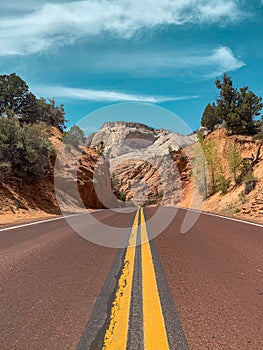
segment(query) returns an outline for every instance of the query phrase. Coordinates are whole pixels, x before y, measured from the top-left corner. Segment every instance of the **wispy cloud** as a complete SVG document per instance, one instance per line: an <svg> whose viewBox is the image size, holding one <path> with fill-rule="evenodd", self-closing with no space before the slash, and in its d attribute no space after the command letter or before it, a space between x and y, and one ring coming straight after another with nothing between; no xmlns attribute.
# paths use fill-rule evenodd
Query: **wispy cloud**
<svg viewBox="0 0 263 350"><path fill-rule="evenodd" d="M234 71L245 66L245 63L239 58L235 57L232 51L227 47L219 47L221 48L215 50L212 54L211 56L207 57L206 63L205 64L211 68L211 72L207 73L208 78L217 76L221 74L226 71Z"/></svg>
<svg viewBox="0 0 263 350"><path fill-rule="evenodd" d="M104 59L100 60L96 55L90 58L89 63L89 70L100 72L120 72L131 73L132 75L149 76L151 77L156 76L171 76L174 74L184 75L186 77L190 75L207 78L216 76L226 71L228 72L237 70L245 65L242 59L237 57L229 47L222 46L208 50L188 49L184 50L153 52L139 52L127 53L125 52L119 53L110 52L103 55Z"/></svg>
<svg viewBox="0 0 263 350"><path fill-rule="evenodd" d="M164 0L160 1L152 0L142 0L138 1L130 0L117 1L97 0L89 0L85 1L75 1L60 3L43 3L38 9L34 4L31 11L22 12L18 15L16 11L12 12L10 6L7 15L0 15L0 55L23 55L36 53L60 46L75 43L78 39L108 34L122 38L131 38L138 30L145 29L162 28L169 25L179 26L188 23L212 23L221 24L238 20L244 16L240 6L243 0L220 0L216 1L210 0ZM27 1L27 10L29 6L33 2ZM21 2L15 1L18 5Z"/></svg>
<svg viewBox="0 0 263 350"><path fill-rule="evenodd" d="M35 93L40 96L44 96L68 99L71 100L94 101L101 102L119 102L124 101L129 102L133 101L140 102L155 103L159 103L171 101L175 101L195 99L199 97L198 95L192 96L157 96L139 95L129 94L121 92L101 90L84 89L78 88L74 88L62 86L41 86L37 87L33 87L32 90Z"/></svg>

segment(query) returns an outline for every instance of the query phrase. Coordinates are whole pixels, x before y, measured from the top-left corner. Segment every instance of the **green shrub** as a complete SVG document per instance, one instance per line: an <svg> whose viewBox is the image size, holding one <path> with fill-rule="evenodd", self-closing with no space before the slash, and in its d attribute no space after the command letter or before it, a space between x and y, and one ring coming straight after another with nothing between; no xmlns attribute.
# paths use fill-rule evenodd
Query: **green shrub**
<svg viewBox="0 0 263 350"><path fill-rule="evenodd" d="M12 118L0 117L0 171L2 177L13 176L25 179L30 182L35 181L46 176L50 170L50 156L55 152L53 147L48 138L47 130L45 125L40 123L31 125L27 124L21 127L17 120Z"/></svg>
<svg viewBox="0 0 263 350"><path fill-rule="evenodd" d="M117 194L119 194L119 197L121 201L125 202L126 200L126 195L124 191L121 191Z"/></svg>
<svg viewBox="0 0 263 350"><path fill-rule="evenodd" d="M230 185L230 181L228 180L227 180L225 176L221 174L221 175L218 176L217 183L217 187L220 192L221 190L221 194L226 194L228 189Z"/></svg>
<svg viewBox="0 0 263 350"><path fill-rule="evenodd" d="M188 172L188 176L189 180L191 178L193 178L193 170L189 170Z"/></svg>
<svg viewBox="0 0 263 350"><path fill-rule="evenodd" d="M103 141L100 141L96 148L97 152L97 154L101 156L101 154L102 156L105 150L105 145Z"/></svg>
<svg viewBox="0 0 263 350"><path fill-rule="evenodd" d="M257 134L253 136L253 140L263 140L263 131L262 131Z"/></svg>

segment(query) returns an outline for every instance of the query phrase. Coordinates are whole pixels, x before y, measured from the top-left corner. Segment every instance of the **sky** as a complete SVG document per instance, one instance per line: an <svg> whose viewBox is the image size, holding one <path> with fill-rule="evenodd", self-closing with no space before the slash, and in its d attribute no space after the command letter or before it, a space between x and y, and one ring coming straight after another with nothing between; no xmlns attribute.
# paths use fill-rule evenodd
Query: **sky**
<svg viewBox="0 0 263 350"><path fill-rule="evenodd" d="M263 25L263 0L212 0L99 0L75 1L13 0L0 2L0 74L16 73L27 82L32 92L38 97L55 98L58 104L64 103L69 127L86 116L91 132L99 128L103 118L99 118L97 111L102 108L103 116L113 121L116 104L125 104L127 110L136 103L151 104L160 107L159 111L166 109L166 113L156 113L148 120L145 113L133 115L122 110L123 114L115 119L136 121L167 129L176 129L173 113L186 123L191 130L199 129L202 113L206 105L214 101L218 93L214 83L225 71L231 76L236 87L247 86L258 95L263 96ZM108 106L111 113L107 116L104 108Z"/></svg>

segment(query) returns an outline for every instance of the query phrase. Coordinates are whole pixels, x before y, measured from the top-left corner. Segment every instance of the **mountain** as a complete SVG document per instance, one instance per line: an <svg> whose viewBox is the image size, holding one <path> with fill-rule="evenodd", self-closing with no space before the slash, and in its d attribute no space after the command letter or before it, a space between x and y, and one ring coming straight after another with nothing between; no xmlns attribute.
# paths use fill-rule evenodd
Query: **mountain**
<svg viewBox="0 0 263 350"><path fill-rule="evenodd" d="M181 181L181 175L178 171L174 157L183 147L192 144L196 141L196 135L182 135L169 130L159 129L155 129L144 124L128 122L105 122L99 131L89 138L89 146L95 147L102 143L105 148L103 153L105 158L109 161L110 169L113 179L113 188L117 196L132 202L136 205L149 204L175 205L179 203L182 184Z"/></svg>
<svg viewBox="0 0 263 350"><path fill-rule="evenodd" d="M102 140L106 146L105 153L109 159L124 159L128 157L131 158L139 156L145 156L147 158L150 156L161 156L169 153L169 146L174 150L180 149L197 141L196 135L182 135L169 130L159 129L155 129L143 124L128 122L105 122L97 133L93 134L89 137L87 146L96 147Z"/></svg>

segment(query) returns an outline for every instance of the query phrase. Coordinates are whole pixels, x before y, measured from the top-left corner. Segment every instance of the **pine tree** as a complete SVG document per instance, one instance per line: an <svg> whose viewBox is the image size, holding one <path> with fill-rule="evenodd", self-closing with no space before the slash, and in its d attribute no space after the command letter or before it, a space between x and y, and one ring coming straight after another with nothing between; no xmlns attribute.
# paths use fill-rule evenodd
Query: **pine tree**
<svg viewBox="0 0 263 350"><path fill-rule="evenodd" d="M18 76L14 73L8 75L0 75L0 115L6 114L9 117L11 112L15 115L22 115L27 107L28 103L28 97L30 94L28 86L25 81L24 81Z"/></svg>
<svg viewBox="0 0 263 350"><path fill-rule="evenodd" d="M217 101L217 109L216 109L218 117L224 122L227 129L231 131L232 134L254 134L256 130L254 117L260 115L260 111L263 107L262 98L257 96L251 91L249 91L247 86L239 89L239 91L233 87L233 83L231 78L225 72L221 81L217 79L215 83L216 87L220 90L220 94L216 101Z"/></svg>
<svg viewBox="0 0 263 350"><path fill-rule="evenodd" d="M203 113L201 121L201 125L208 128L211 131L213 131L215 126L216 125L221 123L222 121L220 117L218 116L217 109L214 102L211 106L210 102L206 107Z"/></svg>

